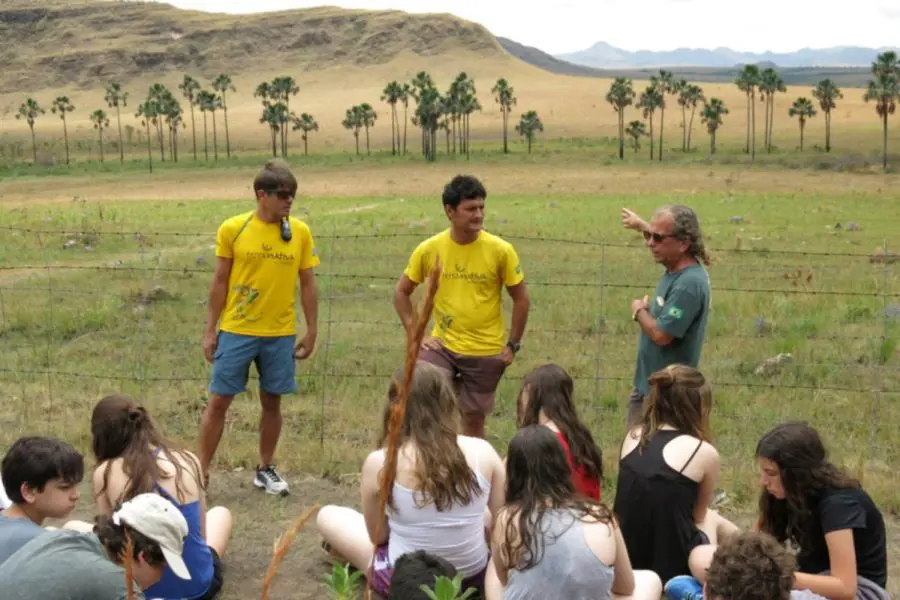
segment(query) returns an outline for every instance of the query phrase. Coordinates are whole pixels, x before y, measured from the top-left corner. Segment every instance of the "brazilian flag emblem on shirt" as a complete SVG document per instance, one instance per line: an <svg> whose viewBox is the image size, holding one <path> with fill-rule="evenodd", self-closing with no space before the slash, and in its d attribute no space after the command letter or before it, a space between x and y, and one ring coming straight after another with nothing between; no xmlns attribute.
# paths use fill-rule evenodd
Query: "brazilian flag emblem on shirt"
<svg viewBox="0 0 900 600"><path fill-rule="evenodd" d="M668 309L668 315L676 319L680 319L683 315L683 310L677 307L673 306Z"/></svg>
<svg viewBox="0 0 900 600"><path fill-rule="evenodd" d="M517 274L521 274L521 266L519 265L517 265L515 269L515 273Z"/></svg>

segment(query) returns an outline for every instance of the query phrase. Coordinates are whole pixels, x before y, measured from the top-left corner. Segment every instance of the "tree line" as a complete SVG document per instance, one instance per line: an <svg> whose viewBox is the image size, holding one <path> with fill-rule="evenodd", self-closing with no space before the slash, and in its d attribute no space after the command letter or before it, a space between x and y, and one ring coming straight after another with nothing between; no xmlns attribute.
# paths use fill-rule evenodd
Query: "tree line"
<svg viewBox="0 0 900 600"><path fill-rule="evenodd" d="M380 98L390 109L392 155L407 154L408 125L419 129L419 152L429 161L436 160L439 132L443 132L446 154L469 156L471 115L482 110L473 79L462 71L441 94L429 72L419 71L409 82L391 81L385 86ZM730 110L720 98L706 98L702 88L683 79L677 81L671 71L661 70L638 95L630 78L615 77L605 97L617 114L619 157L623 159L627 138L636 153L643 138L649 138L650 159L663 160L663 134L668 98L674 98L682 114L682 151L690 152L695 119L698 115L710 138L710 155L716 152L716 135ZM290 132L299 132L307 155L309 135L320 128L314 116L303 111L299 116L291 109L291 101L301 90L292 76L280 76L257 85L253 95L262 101L260 121L269 131L273 156L288 156ZM202 147L205 160L209 160L211 132L213 161L219 158L217 113L221 112L224 123L226 156L232 157L226 95L237 90L228 74L220 74L205 87L189 74L177 87L190 113L193 159L198 160L196 111L200 110L202 121ZM134 114L146 131L148 164L152 172L155 136L160 161L179 159L179 130L186 127L185 110L176 94L160 83L154 83ZM783 80L773 68L760 69L757 65L745 65L733 83L746 95L746 142L743 151L756 159L756 99L764 103L764 150L771 153L776 95L787 91ZM883 126L883 165L887 167L888 121L900 99L900 61L896 52L890 51L877 55L863 100L873 103ZM371 103L364 102L348 108L340 125L354 136L357 155L361 154L360 135L364 133L366 153L371 152L370 133L379 117ZM825 152L831 151L831 116L843 94L831 79L822 79L810 93L825 118ZM501 77L490 90L502 113L502 152L508 153L509 119L517 100L513 87ZM128 94L118 82L106 87L106 108L115 109L120 160L124 162L121 109L127 107ZM34 162L38 162L34 124L47 111L31 96L21 104L15 118L24 120L30 129ZM801 95L790 107L787 116L798 119L801 152L803 148L806 123L818 114L812 99ZM535 110L524 111L513 130L526 140L530 153L535 137L545 126ZM58 96L50 105L51 112L62 118L66 163L70 162L67 117L76 109L66 96ZM103 139L110 126L110 115L101 107L89 115L100 142L100 157L103 162ZM644 120L632 120L626 124L625 111L631 105L640 111ZM659 119L658 129L654 127L657 114Z"/></svg>
<svg viewBox="0 0 900 600"><path fill-rule="evenodd" d="M650 137L650 160L654 159L654 118L659 112L659 140L657 157L661 162L663 153L663 127L667 97L674 96L682 113L682 151L690 151L694 119L699 106L701 123L705 124L710 138L710 155L716 151L716 134L723 123L723 116L730 112L722 100L714 97L706 99L702 88L683 79L676 81L670 71L660 70L658 74L650 77L649 85L638 96L631 80L624 77L614 78L605 98L612 106L618 117L619 158L624 159L625 138L630 138L632 148L638 152L641 138ZM756 154L756 98L764 103L764 148L768 154L772 149L772 135L775 114L774 101L776 94L786 92L785 82L772 67L760 70L757 65L745 65L733 83L747 96L747 118L745 151L754 159ZM872 66L872 77L863 96L864 101L875 103L876 113L883 122L883 166L887 167L888 135L888 116L894 113L900 98L900 60L895 52L889 51L878 55ZM843 94L831 79L827 78L820 81L811 92L811 96L816 100L825 118L825 152L831 151L831 116ZM788 116L797 118L800 132L800 152L804 146L804 134L807 121L818 114L812 101L804 95L795 100L788 110ZM635 120L625 123L625 109L633 104L647 121Z"/></svg>

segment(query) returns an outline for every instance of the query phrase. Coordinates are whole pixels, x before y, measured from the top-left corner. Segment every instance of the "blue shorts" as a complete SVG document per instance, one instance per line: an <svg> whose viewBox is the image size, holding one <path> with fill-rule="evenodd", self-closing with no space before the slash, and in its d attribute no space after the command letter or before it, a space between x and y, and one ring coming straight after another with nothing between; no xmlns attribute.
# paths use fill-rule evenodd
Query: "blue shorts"
<svg viewBox="0 0 900 600"><path fill-rule="evenodd" d="M220 331L217 337L217 346L213 358L213 365L209 391L220 396L233 396L245 391L249 377L249 368L251 363L255 363L260 380L260 389L271 394L280 395L297 392L297 385L295 379L296 368L294 355L295 335L272 337L249 336Z"/></svg>

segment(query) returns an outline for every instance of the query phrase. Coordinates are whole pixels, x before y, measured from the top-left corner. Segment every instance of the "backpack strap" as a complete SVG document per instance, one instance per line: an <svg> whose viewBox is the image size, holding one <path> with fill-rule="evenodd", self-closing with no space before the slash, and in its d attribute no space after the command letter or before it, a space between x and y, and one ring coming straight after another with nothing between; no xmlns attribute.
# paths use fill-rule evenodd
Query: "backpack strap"
<svg viewBox="0 0 900 600"><path fill-rule="evenodd" d="M235 236L232 241L232 245L233 245L252 219L253 215L252 211L250 215L244 222Z"/></svg>

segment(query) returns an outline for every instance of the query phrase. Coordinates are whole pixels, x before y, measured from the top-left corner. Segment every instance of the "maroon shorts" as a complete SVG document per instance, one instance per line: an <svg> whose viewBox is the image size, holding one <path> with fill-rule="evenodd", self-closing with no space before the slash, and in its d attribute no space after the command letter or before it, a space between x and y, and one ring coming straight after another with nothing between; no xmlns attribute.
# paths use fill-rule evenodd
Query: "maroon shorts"
<svg viewBox="0 0 900 600"><path fill-rule="evenodd" d="M493 411L496 389L507 367L501 354L490 356L469 356L461 355L441 346L438 350L423 348L418 359L441 367L450 374L458 400L460 411L464 413L477 413L486 416Z"/></svg>
<svg viewBox="0 0 900 600"><path fill-rule="evenodd" d="M389 595L392 576L394 570L392 566L388 566L388 544L384 544L376 547L373 563L367 570L366 574L370 587L377 593L386 599ZM462 590L464 591L470 588L475 588L480 597L484 598L484 584L487 565L483 570L476 574L463 580Z"/></svg>

